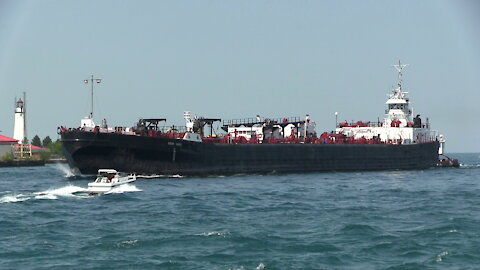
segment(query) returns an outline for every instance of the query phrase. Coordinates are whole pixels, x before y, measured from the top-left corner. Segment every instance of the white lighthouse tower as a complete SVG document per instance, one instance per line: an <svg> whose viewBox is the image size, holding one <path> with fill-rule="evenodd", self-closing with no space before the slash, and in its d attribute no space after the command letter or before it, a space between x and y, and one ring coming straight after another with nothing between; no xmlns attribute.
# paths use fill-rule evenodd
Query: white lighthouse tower
<svg viewBox="0 0 480 270"><path fill-rule="evenodd" d="M20 98L16 101L15 115L14 124L14 129L13 138L19 141L19 143L23 143L24 140L26 136L25 119L25 105L24 101Z"/></svg>

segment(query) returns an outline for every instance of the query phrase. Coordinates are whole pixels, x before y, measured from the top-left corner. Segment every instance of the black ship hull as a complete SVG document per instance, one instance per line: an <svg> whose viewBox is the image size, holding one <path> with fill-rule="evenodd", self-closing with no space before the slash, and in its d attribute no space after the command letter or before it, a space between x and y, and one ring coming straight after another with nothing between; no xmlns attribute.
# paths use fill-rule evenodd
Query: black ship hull
<svg viewBox="0 0 480 270"><path fill-rule="evenodd" d="M205 143L166 138L80 131L75 130L61 132L62 146L66 157L70 166L76 168L83 174L95 174L99 168L113 168L119 171L141 173L139 174L222 175L245 173L296 172L337 171L394 170L423 169L435 166L438 160L438 142L394 145L390 144L239 144Z"/></svg>

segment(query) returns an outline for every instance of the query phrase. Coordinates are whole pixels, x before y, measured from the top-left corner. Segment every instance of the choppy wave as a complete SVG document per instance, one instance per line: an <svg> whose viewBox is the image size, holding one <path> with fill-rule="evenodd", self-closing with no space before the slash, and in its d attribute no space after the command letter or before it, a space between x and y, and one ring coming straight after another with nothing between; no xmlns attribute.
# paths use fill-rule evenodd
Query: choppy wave
<svg viewBox="0 0 480 270"><path fill-rule="evenodd" d="M117 247L126 247L136 245L138 241L139 240L136 239L132 240L128 240L122 241L114 245Z"/></svg>
<svg viewBox="0 0 480 270"><path fill-rule="evenodd" d="M478 173L480 163L476 156L470 159L459 158L469 169L453 169L395 172L329 173L229 176L224 179L207 179L188 176L178 179L157 175L151 178L164 177L159 181L142 180L118 187L108 195L92 196L86 192L87 176L65 177L63 172L51 165L33 171L16 169L0 175L0 228L6 241L0 241L0 256L5 269L31 269L47 263L47 268L123 269L127 267L139 269L234 269L238 270L297 269L477 269L480 261L480 248L478 219L475 215L480 204ZM85 260L85 256L71 256L79 253L96 255L96 260Z"/></svg>
<svg viewBox="0 0 480 270"><path fill-rule="evenodd" d="M265 265L264 263L260 263L256 268L253 269L256 270L261 270L265 269ZM247 269L243 266L236 266L238 267L229 268L229 270L245 270Z"/></svg>
<svg viewBox="0 0 480 270"><path fill-rule="evenodd" d="M227 237L225 236L230 235L230 232L226 231L214 231L210 232L204 232L196 235L201 236L214 236Z"/></svg>
<svg viewBox="0 0 480 270"><path fill-rule="evenodd" d="M263 270L265 268L265 264L261 263L254 269L257 270Z"/></svg>
<svg viewBox="0 0 480 270"><path fill-rule="evenodd" d="M444 258L448 255L449 255L448 251L445 251L441 252L441 253L437 255L436 262L442 262Z"/></svg>

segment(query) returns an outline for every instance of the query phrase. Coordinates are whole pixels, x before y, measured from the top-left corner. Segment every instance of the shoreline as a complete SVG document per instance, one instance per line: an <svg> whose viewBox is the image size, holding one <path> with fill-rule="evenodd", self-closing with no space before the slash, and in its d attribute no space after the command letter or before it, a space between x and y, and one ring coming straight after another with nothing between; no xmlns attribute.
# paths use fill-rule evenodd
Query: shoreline
<svg viewBox="0 0 480 270"><path fill-rule="evenodd" d="M3 167L24 167L41 166L45 166L45 164L62 163L67 163L66 159L61 159L55 158L57 159L41 160L18 160L4 161L0 161L0 168Z"/></svg>
<svg viewBox="0 0 480 270"><path fill-rule="evenodd" d="M43 160L14 160L10 161L0 161L0 167L23 167L40 166L44 166L46 162Z"/></svg>

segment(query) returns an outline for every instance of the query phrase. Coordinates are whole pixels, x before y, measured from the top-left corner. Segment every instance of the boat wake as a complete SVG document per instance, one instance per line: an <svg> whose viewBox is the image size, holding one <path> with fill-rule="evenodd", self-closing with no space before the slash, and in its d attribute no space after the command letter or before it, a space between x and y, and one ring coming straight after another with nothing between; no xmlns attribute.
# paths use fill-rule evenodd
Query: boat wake
<svg viewBox="0 0 480 270"><path fill-rule="evenodd" d="M0 198L0 204L3 203L13 203L25 201L30 199L29 197L22 194L8 194L1 197Z"/></svg>
<svg viewBox="0 0 480 270"><path fill-rule="evenodd" d="M167 175L153 174L151 175L137 175L137 178L148 179L165 178L183 178L186 177L178 174L172 175Z"/></svg>
<svg viewBox="0 0 480 270"><path fill-rule="evenodd" d="M68 185L63 187L50 189L49 189L45 191L32 193L35 195L35 199L57 199L60 197L78 197L74 194L76 193L83 192L87 190L84 188L72 185Z"/></svg>
<svg viewBox="0 0 480 270"><path fill-rule="evenodd" d="M89 193L87 188L71 185L61 187L57 188L51 188L43 191L37 192L22 193L14 192L0 192L0 204L7 203L15 203L22 202L30 200L56 200L62 198L85 198L92 197ZM136 192L143 191L132 184L124 184L114 188L104 194L119 194L129 192Z"/></svg>
<svg viewBox="0 0 480 270"><path fill-rule="evenodd" d="M151 175L137 175L137 180L138 178L145 179L149 179L162 178L166 176L163 175L153 174Z"/></svg>
<svg viewBox="0 0 480 270"><path fill-rule="evenodd" d="M44 191L27 193L20 193L8 192L0 197L0 203L14 203L26 201L31 200L54 200L58 199L62 197L76 197L80 198L85 196L75 194L77 193L81 193L87 190L84 188L72 185L68 185L63 187L57 188L52 188Z"/></svg>
<svg viewBox="0 0 480 270"><path fill-rule="evenodd" d="M470 169L475 168L480 168L480 164L465 164L461 163L460 166L460 168Z"/></svg>
<svg viewBox="0 0 480 270"><path fill-rule="evenodd" d="M136 185L130 184L123 184L113 188L109 191L104 194L117 194L129 192L134 192L143 191L135 186Z"/></svg>

